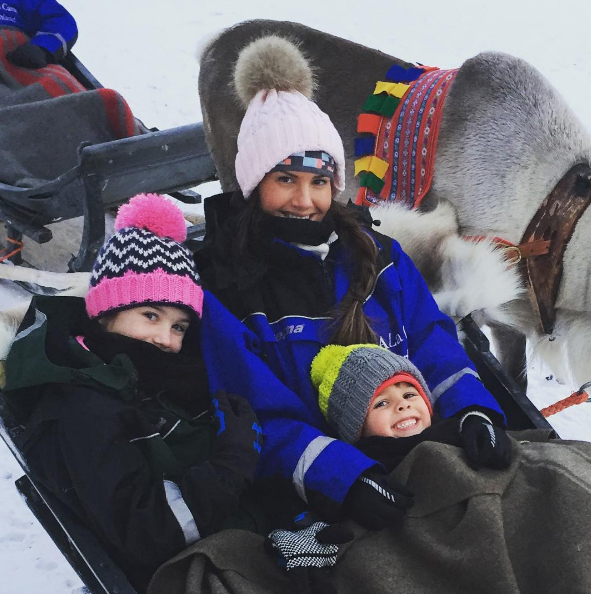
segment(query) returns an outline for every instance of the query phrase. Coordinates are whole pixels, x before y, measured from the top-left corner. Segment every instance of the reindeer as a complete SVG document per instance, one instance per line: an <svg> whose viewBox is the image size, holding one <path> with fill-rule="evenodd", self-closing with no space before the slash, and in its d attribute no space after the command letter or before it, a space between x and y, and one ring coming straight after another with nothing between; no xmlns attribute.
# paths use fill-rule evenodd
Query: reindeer
<svg viewBox="0 0 591 594"><path fill-rule="evenodd" d="M559 378L580 385L591 379L591 277L591 209L584 209L589 200L591 139L555 89L528 63L510 55L489 52L478 55L461 65L445 99L432 183L418 210L411 211L395 203L374 208L371 215L382 223L378 230L395 237L414 260L444 311L456 318L472 312L479 323L491 325L499 350L499 357L506 368L525 383L525 349L526 337ZM317 84L314 100L331 118L343 138L347 163L347 190L338 198L344 202L355 197L358 186L353 174L355 123L364 101L394 63L408 68L414 65L381 52L295 23L258 20L241 23L223 32L203 50L200 59L199 91L206 134L224 192L237 188L234 172L237 133L244 113L233 88L233 67L241 50L254 39L270 34L290 39L308 60ZM491 238L499 237L517 246L526 239L550 252L546 258L539 256L517 264ZM583 205L567 229L556 213L578 200ZM482 242L464 241L465 235L489 238ZM516 260L534 250L529 248L518 251ZM549 208L539 210L551 197ZM571 202L562 199L567 193Z"/></svg>

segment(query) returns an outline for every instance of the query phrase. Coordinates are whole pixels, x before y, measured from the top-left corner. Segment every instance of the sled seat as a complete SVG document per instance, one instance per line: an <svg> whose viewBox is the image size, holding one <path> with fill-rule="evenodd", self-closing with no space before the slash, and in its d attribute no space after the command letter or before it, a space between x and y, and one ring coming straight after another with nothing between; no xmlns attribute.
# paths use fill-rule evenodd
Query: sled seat
<svg viewBox="0 0 591 594"><path fill-rule="evenodd" d="M15 481L16 487L33 513L80 577L91 594L135 594L135 591L119 567L111 559L94 533L53 495L32 479L27 465L15 442L24 428L20 425L5 396L0 391L0 434L21 466L25 474ZM460 336L466 349L485 385L494 395L507 417L509 430L537 429L553 429L513 380L503 370L499 362L490 351L488 339L468 315L459 322Z"/></svg>
<svg viewBox="0 0 591 594"><path fill-rule="evenodd" d="M187 189L216 178L215 166L206 143L203 125L199 123L164 130L148 129L138 121L145 134L93 145L80 145L77 166L44 185L34 188L23 188L0 183L0 220L5 221L8 238L18 240L24 235L38 243L46 243L52 239L52 232L45 225L83 216L84 226L78 254L72 257L68 265L69 271L89 271L105 238L104 210L119 206L137 193L150 192L168 194L185 202L193 203L200 202L201 198L197 193ZM103 87L74 56L69 55L64 65L88 90ZM194 238L204 234L204 224L188 228L188 238Z"/></svg>

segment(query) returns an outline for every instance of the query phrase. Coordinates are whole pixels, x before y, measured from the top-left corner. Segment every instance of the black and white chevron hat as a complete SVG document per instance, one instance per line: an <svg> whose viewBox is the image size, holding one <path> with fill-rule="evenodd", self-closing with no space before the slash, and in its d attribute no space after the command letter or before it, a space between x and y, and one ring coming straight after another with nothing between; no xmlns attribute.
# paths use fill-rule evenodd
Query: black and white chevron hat
<svg viewBox="0 0 591 594"><path fill-rule="evenodd" d="M131 199L129 203L121 207L115 223L116 232L101 249L94 265L86 298L87 313L91 317L96 317L110 311L147 303L176 304L188 307L201 316L203 300L203 294L191 252L181 244L186 238L186 225L181 211L172 203L161 196L153 194L142 194Z"/></svg>

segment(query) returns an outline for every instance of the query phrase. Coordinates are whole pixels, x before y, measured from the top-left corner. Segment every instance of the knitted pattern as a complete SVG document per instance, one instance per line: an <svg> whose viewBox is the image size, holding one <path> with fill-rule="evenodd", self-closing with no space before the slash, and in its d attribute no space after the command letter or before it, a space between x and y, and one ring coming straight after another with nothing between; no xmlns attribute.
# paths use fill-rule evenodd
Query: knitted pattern
<svg viewBox="0 0 591 594"><path fill-rule="evenodd" d="M358 118L358 132L362 134L355 142L355 153L358 158L355 163L355 175L359 176L361 186L356 200L356 204L371 205L387 201L402 202L416 209L430 188L433 176L438 136L445 98L457 73L457 69L445 70L424 66L407 69L395 64L388 72L385 81L378 81L372 95L368 98L363 107L364 111Z"/></svg>
<svg viewBox="0 0 591 594"><path fill-rule="evenodd" d="M278 529L271 532L268 536L271 546L283 557L287 571L298 567L330 567L335 565L339 548L339 544L324 544L315 539L318 532L330 526L323 522L316 522L307 528L297 531L293 531Z"/></svg>
<svg viewBox="0 0 591 594"><path fill-rule="evenodd" d="M250 103L241 124L237 142L238 150L235 163L236 177L245 198L248 198L266 174L282 161L291 155L308 151L325 151L336 161L334 184L338 191L344 190L345 161L343 143L336 129L328 116L313 102L297 91L288 92L272 90L260 90Z"/></svg>
<svg viewBox="0 0 591 594"><path fill-rule="evenodd" d="M419 370L407 359L377 345L364 344L346 346L330 345L321 349L312 362L311 371L312 384L319 390L319 407L324 416L338 432L340 439L350 443L358 442L374 393L384 385L406 381L413 384L425 401L431 413L435 402Z"/></svg>
<svg viewBox="0 0 591 594"><path fill-rule="evenodd" d="M86 306L89 317L96 317L110 311L146 303L159 303L183 305L190 308L200 316L202 311L203 294L191 252L178 242L186 239L186 227L182 213L176 206L162 197L153 194L136 196L126 205L122 206L115 223L116 232L101 249L94 265L90 280L90 288L86 296Z"/></svg>

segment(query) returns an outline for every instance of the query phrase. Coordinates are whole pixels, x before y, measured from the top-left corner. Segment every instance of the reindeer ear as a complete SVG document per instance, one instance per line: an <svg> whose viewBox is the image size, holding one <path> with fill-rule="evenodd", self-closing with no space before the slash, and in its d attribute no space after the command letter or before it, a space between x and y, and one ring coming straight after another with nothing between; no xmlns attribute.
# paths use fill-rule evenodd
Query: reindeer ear
<svg viewBox="0 0 591 594"><path fill-rule="evenodd" d="M310 64L297 45L287 39L272 35L257 39L244 48L240 53L234 71L234 85L239 98L246 109L254 97L260 90L297 91L305 95L308 99L312 99L316 84L315 78Z"/></svg>

